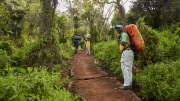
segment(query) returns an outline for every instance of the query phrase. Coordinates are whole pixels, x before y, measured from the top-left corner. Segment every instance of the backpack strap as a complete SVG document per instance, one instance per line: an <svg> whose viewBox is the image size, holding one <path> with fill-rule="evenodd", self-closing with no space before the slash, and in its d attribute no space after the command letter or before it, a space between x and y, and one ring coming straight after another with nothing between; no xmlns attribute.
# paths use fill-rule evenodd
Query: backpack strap
<svg viewBox="0 0 180 101"><path fill-rule="evenodd" d="M127 42L125 43L129 45L128 46L124 48L122 52L128 48L129 47L134 51L132 52L136 52L136 49L133 41L129 33L127 31L126 33L128 34L130 42L130 46Z"/></svg>
<svg viewBox="0 0 180 101"><path fill-rule="evenodd" d="M129 46L130 48L130 46L127 42L125 43L129 45L123 49L122 52L128 48ZM125 32L121 32L119 37L121 37L122 33L123 33ZM128 34L128 36L129 36L129 35Z"/></svg>

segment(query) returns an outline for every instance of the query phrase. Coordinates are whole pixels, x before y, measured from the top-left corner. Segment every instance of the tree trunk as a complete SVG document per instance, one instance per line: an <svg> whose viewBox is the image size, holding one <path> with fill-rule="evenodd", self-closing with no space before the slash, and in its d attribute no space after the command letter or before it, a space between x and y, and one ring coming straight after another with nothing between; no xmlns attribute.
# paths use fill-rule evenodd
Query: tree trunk
<svg viewBox="0 0 180 101"><path fill-rule="evenodd" d="M122 0L117 0L116 4L117 4L120 17L121 17L123 28L125 31L125 27L126 23L125 24L126 20L125 17L126 19L125 14L125 10L123 6L123 5L120 4L120 1Z"/></svg>
<svg viewBox="0 0 180 101"><path fill-rule="evenodd" d="M42 35L46 33L47 33L47 41L48 39L47 46L48 51L49 49L49 54L52 54L53 40L51 32L51 28L53 27L53 20L56 7L57 3L57 0L40 0L42 4L42 14L41 12L39 20L40 22L40 30L39 37L40 39ZM53 59L50 59L50 61L48 65L50 66L47 66L51 68L53 63Z"/></svg>
<svg viewBox="0 0 180 101"><path fill-rule="evenodd" d="M40 0L42 4L42 14L41 12L39 20L40 22L40 30L39 37L40 37L46 32L47 32L49 36L50 32L50 28L51 28L53 23L53 19L57 3L57 0Z"/></svg>

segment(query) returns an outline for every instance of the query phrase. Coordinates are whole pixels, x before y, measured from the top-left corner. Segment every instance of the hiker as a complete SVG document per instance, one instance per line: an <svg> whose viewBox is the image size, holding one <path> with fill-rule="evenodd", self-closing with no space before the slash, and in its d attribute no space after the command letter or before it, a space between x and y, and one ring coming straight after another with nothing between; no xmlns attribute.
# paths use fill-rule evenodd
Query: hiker
<svg viewBox="0 0 180 101"><path fill-rule="evenodd" d="M121 89L125 89L124 90L128 89L132 89L132 70L134 58L134 54L133 50L129 47L128 46L130 45L130 41L129 37L127 33L123 31L123 26L121 25L119 25L115 27L116 30L119 35L117 37L118 42L120 47L121 53L122 51L121 57L121 61L120 59L121 64L121 68L123 73L124 81L124 83L122 87L118 87Z"/></svg>
<svg viewBox="0 0 180 101"><path fill-rule="evenodd" d="M75 53L76 55L77 51L79 44L78 40L75 40L73 43L76 49L75 48Z"/></svg>
<svg viewBox="0 0 180 101"><path fill-rule="evenodd" d="M90 42L93 41L89 39L91 38L87 38L87 41L84 37L84 39L86 42L86 55L88 55L89 54L90 56Z"/></svg>

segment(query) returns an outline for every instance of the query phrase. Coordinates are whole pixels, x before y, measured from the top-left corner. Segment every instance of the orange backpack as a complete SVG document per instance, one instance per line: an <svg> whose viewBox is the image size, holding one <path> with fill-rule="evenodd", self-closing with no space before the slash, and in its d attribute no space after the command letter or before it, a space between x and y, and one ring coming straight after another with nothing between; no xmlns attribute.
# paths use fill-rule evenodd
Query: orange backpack
<svg viewBox="0 0 180 101"><path fill-rule="evenodd" d="M145 45L144 46L144 41L137 27L135 26L137 25L131 24L126 26L125 27L125 28L130 38L130 46L133 50L135 52L140 52L144 49Z"/></svg>

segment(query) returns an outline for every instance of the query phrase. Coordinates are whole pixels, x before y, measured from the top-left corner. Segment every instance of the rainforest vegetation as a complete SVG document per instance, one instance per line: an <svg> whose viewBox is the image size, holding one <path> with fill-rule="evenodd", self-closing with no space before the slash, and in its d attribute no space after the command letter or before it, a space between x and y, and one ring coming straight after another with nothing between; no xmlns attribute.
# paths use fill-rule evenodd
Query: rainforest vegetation
<svg viewBox="0 0 180 101"><path fill-rule="evenodd" d="M166 101L164 100L177 101L180 97L180 47L180 0L131 0L132 5L131 8L128 12L125 12L125 8L121 0L116 0L112 1L108 0L72 0L68 1L54 0L1 0L0 3L0 100L5 101L23 101L27 100L38 101L42 100L49 101L72 101L79 100L80 95L76 94L72 94L64 87L64 83L70 83L70 76L62 76L63 73L68 70L67 64L74 55L73 36L80 36L84 37L87 33L91 34L92 40L91 46L94 57L99 61L94 64L111 71L117 76L122 77L121 66L120 62L121 54L116 38L118 34L115 30L115 26L120 24L124 26L131 24L136 24L144 40L145 44L144 50L139 53L136 53L133 67L134 65L140 72L133 72L133 80L141 89L143 93L136 94L144 99ZM63 2L69 3L66 12L57 12L62 10L59 5ZM79 49L85 49L85 41L81 39ZM107 4L112 4L107 10L106 6ZM109 21L111 15L113 15L112 19Z"/></svg>

